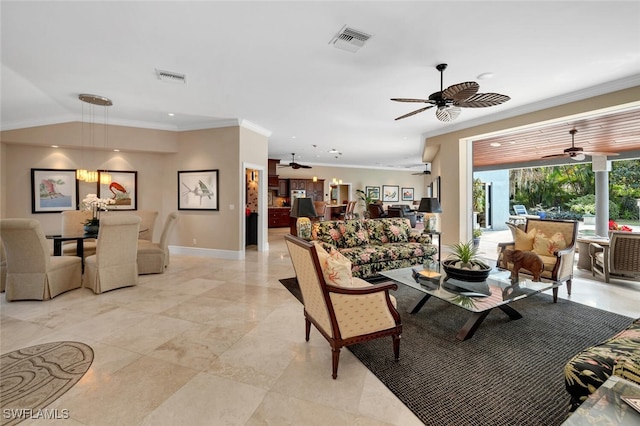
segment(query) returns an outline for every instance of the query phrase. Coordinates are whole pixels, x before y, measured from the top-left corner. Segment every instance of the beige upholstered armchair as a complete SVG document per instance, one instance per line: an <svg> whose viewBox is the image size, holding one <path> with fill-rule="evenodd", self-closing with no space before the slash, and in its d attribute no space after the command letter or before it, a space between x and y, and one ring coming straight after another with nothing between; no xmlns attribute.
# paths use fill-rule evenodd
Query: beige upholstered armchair
<svg viewBox="0 0 640 426"><path fill-rule="evenodd" d="M137 251L138 235L141 218L135 215L109 215L101 220L97 243L96 254L85 258L85 286L90 288L96 293L101 293L114 289L138 284Z"/></svg>
<svg viewBox="0 0 640 426"><path fill-rule="evenodd" d="M498 255L497 266L509 270L513 264L505 262L503 255L506 249L512 249L526 251L533 251L540 256L544 264L543 278L566 283L568 295L571 295L571 286L573 274L575 249L578 227L577 221L527 218L524 230L515 226L511 231L516 233L514 241L498 244ZM518 272L531 275L529 271L522 269Z"/></svg>
<svg viewBox="0 0 640 426"><path fill-rule="evenodd" d="M65 236L82 235L84 234L84 225L85 221L92 218L92 211L84 211L70 210L61 212L61 235ZM66 241L62 243L62 254L69 256L77 256L77 241ZM96 239L87 239L83 241L83 253L84 257L95 254L96 250Z"/></svg>
<svg viewBox="0 0 640 426"><path fill-rule="evenodd" d="M177 220L178 216L177 212L172 212L167 217L165 221L163 231L159 243L153 243L150 241L139 240L137 252L138 274L144 274L163 273L165 269L169 264L170 260L170 255L168 247L168 243L169 237Z"/></svg>
<svg viewBox="0 0 640 426"><path fill-rule="evenodd" d="M640 233L635 233L623 231L610 231L610 238L608 246L595 243L591 243L589 247L591 262L593 276L599 275L604 277L605 282L609 282L611 276L623 278L628 277L635 278L640 277Z"/></svg>
<svg viewBox="0 0 640 426"><path fill-rule="evenodd" d="M336 380L341 347L387 336L392 336L395 359L399 359L399 350L402 327L400 317L395 307L395 300L388 291L397 289L397 284L381 284L373 285L358 278L351 278L351 265L343 265L341 270L348 273L341 286L326 283L341 274L324 271L322 265L331 260L330 255L321 248L317 249L315 244L290 235L284 235L303 298L306 333L305 339L309 340L311 324L325 337L332 349L332 377ZM325 268L334 268L332 265Z"/></svg>
<svg viewBox="0 0 640 426"><path fill-rule="evenodd" d="M45 300L50 299L66 291L81 287L82 283L82 260L74 256L50 256L49 247L39 222L32 219L1 219L0 224L1 237L6 251L6 264L7 268L6 283L6 301L21 300Z"/></svg>

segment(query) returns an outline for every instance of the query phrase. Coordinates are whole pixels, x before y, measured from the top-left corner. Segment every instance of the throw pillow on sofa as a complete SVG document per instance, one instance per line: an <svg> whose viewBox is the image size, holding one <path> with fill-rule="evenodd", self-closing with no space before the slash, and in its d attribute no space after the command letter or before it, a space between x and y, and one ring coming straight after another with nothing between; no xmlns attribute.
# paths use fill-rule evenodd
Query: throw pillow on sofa
<svg viewBox="0 0 640 426"><path fill-rule="evenodd" d="M403 217L399 220L390 219L385 222L386 231L389 242L394 243L405 243L409 241L409 237L411 233L410 224L409 226Z"/></svg>
<svg viewBox="0 0 640 426"><path fill-rule="evenodd" d="M369 244L369 236L366 228L361 220L348 220L340 223L339 228L342 238L338 242L337 247L344 248L350 248Z"/></svg>

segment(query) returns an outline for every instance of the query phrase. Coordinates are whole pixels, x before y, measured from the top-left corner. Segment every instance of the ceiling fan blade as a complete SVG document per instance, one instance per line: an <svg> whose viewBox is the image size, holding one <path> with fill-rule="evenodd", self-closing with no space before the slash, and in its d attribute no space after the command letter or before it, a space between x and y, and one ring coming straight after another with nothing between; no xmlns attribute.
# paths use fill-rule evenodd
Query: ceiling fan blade
<svg viewBox="0 0 640 426"><path fill-rule="evenodd" d="M395 120L398 120L409 117L416 114L424 111L433 107L435 106L433 105L428 105L430 106L424 107L406 114L399 117L395 118Z"/></svg>
<svg viewBox="0 0 640 426"><path fill-rule="evenodd" d="M620 153L606 152L584 151L583 154L590 156L618 156L619 154Z"/></svg>
<svg viewBox="0 0 640 426"><path fill-rule="evenodd" d="M442 98L449 99L459 101L463 101L476 94L479 89L479 84L475 82L463 82L450 86L442 92Z"/></svg>
<svg viewBox="0 0 640 426"><path fill-rule="evenodd" d="M487 107L498 105L510 100L510 97L508 96L495 93L480 93L472 96L462 101L458 101L454 102L454 105L462 107L472 108Z"/></svg>
<svg viewBox="0 0 640 426"><path fill-rule="evenodd" d="M403 98L392 98L389 100L400 102L411 102L424 103L428 103L431 101L427 99Z"/></svg>
<svg viewBox="0 0 640 426"><path fill-rule="evenodd" d="M436 112L436 117L441 121L445 122L449 122L455 120L459 115L461 110L457 107L445 107L443 108L439 108Z"/></svg>
<svg viewBox="0 0 640 426"><path fill-rule="evenodd" d="M311 167L313 166L305 165L299 165L300 168L309 169L313 168Z"/></svg>
<svg viewBox="0 0 640 426"><path fill-rule="evenodd" d="M540 158L546 159L555 158L561 158L570 157L572 156L568 153L564 153L563 154L559 154L547 155Z"/></svg>
<svg viewBox="0 0 640 426"><path fill-rule="evenodd" d="M278 164L278 167L291 167L291 164L284 165Z"/></svg>

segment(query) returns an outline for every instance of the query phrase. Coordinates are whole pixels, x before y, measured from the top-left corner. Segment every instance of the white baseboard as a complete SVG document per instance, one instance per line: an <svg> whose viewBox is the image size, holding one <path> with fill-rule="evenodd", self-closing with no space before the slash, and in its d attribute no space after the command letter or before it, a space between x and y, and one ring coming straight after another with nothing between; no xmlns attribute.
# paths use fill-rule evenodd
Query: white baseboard
<svg viewBox="0 0 640 426"><path fill-rule="evenodd" d="M177 246L168 246L170 254L182 255L200 257L204 257L224 259L235 260L242 260L246 257L244 251L235 251L212 249L200 248Z"/></svg>

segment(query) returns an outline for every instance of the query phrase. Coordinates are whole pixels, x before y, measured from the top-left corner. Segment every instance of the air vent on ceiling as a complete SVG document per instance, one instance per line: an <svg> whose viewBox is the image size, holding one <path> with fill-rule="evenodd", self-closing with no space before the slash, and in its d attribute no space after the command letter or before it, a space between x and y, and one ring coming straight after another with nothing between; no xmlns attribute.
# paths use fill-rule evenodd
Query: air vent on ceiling
<svg viewBox="0 0 640 426"><path fill-rule="evenodd" d="M348 27L345 25L328 44L334 44L334 47L354 53L358 51L371 36L361 31Z"/></svg>
<svg viewBox="0 0 640 426"><path fill-rule="evenodd" d="M157 79L168 82L186 84L186 75L184 74L163 70L157 69L156 70Z"/></svg>

